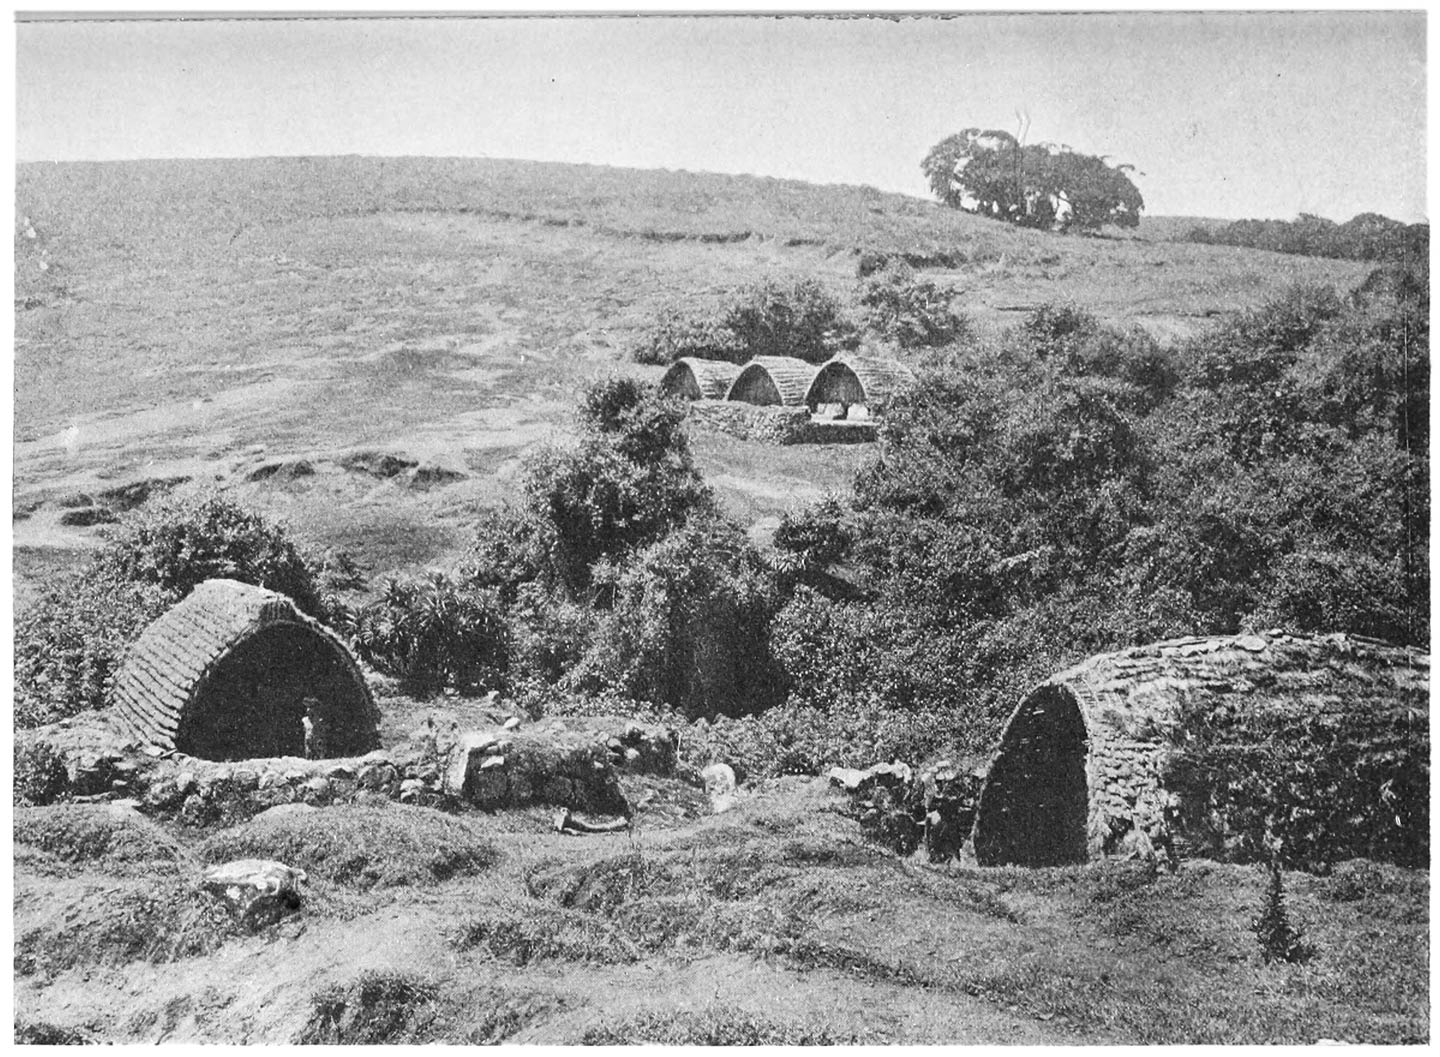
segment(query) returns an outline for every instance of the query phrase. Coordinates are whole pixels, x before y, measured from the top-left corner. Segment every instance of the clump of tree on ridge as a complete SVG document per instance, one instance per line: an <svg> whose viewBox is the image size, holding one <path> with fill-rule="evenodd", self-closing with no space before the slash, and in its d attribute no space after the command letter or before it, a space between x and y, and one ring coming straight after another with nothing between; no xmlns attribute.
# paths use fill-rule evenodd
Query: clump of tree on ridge
<svg viewBox="0 0 1440 1057"><path fill-rule="evenodd" d="M1236 221L1218 228L1196 225L1186 236L1186 242L1260 249L1291 254L1356 260L1400 262L1423 268L1428 260L1429 232L1428 223L1407 224L1376 213L1363 213L1342 224L1315 215L1302 213L1295 221L1249 219Z"/></svg>
<svg viewBox="0 0 1440 1057"><path fill-rule="evenodd" d="M933 193L943 204L978 215L1023 227L1094 232L1105 226L1136 227L1144 207L1143 198L1128 175L1135 168L1127 164L1112 166L1101 157L1076 152L1068 146L1049 143L1024 144L1005 130L969 128L943 139L929 150L921 165Z"/></svg>

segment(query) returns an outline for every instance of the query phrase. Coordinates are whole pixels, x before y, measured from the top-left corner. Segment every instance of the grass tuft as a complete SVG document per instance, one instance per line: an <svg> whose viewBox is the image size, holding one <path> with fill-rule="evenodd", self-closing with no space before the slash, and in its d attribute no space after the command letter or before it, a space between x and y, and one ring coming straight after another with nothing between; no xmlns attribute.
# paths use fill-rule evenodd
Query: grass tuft
<svg viewBox="0 0 1440 1057"><path fill-rule="evenodd" d="M730 1007L713 1007L700 1012L647 1012L626 1019L607 1022L587 1030L579 1041L584 1045L634 1045L655 1044L675 1046L821 1046L854 1045L863 1041L884 1041L864 1037L857 1033L834 1032L826 1026L804 1022L776 1020Z"/></svg>
<svg viewBox="0 0 1440 1057"><path fill-rule="evenodd" d="M415 974L372 970L363 973L352 980L323 989L313 996L310 1018L295 1039L296 1044L325 1045L376 1045L410 1043L426 1040L428 1030L436 1019L439 990L434 983Z"/></svg>

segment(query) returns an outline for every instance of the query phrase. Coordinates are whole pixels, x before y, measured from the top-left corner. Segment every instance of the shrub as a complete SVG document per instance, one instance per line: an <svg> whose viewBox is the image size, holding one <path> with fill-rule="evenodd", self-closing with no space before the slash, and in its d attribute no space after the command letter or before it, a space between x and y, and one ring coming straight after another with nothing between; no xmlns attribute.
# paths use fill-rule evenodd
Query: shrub
<svg viewBox="0 0 1440 1057"><path fill-rule="evenodd" d="M810 572L822 570L847 555L853 541L854 527L847 520L845 507L838 497L832 495L797 511L785 511L773 535L777 564L786 572Z"/></svg>
<svg viewBox="0 0 1440 1057"><path fill-rule="evenodd" d="M818 282L809 278L787 283L768 278L730 293L725 303L714 311L698 311L685 307L667 307L633 345L630 356L638 362L664 365L686 356L741 364L758 355L794 356L819 364L840 349L856 344L855 328L845 317L840 302Z"/></svg>
<svg viewBox="0 0 1440 1057"><path fill-rule="evenodd" d="M309 1019L295 1039L297 1044L340 1045L380 1045L419 1041L425 1029L436 1019L439 988L432 982L415 974L389 970L367 970L351 980L322 989L311 998L312 1011Z"/></svg>
<svg viewBox="0 0 1440 1057"><path fill-rule="evenodd" d="M68 782L64 755L50 743L41 739L16 737L13 749L14 770L13 775L12 802L16 808L29 805L39 806L52 803L64 793Z"/></svg>
<svg viewBox="0 0 1440 1057"><path fill-rule="evenodd" d="M738 528L715 519L685 525L641 551L614 574L612 611L601 619L593 646L576 677L577 688L614 687L621 695L671 706L690 716L739 713L763 708L775 699L774 671L768 660L768 625L775 603L772 586L753 549Z"/></svg>
<svg viewBox="0 0 1440 1057"><path fill-rule="evenodd" d="M748 359L758 356L792 356L814 363L822 362L853 340L853 326L844 319L839 301L814 279L802 279L789 284L767 279L743 289L726 307L722 316L725 327L735 334Z"/></svg>
<svg viewBox="0 0 1440 1057"><path fill-rule="evenodd" d="M229 578L274 590L291 598L301 610L312 616L320 616L320 597L315 574L302 551L282 527L214 493L169 496L133 515L101 553L96 564L100 572L113 574L118 580L155 585L176 599L183 598L196 585L209 578Z"/></svg>
<svg viewBox="0 0 1440 1057"><path fill-rule="evenodd" d="M124 651L148 625L177 599L174 593L152 583L128 581L109 569L93 565L56 583L17 619L15 631L15 722L18 727L35 727L90 709L104 708L109 684L121 662Z"/></svg>
<svg viewBox="0 0 1440 1057"><path fill-rule="evenodd" d="M639 363L667 365L686 357L742 363L749 357L738 335L730 329L715 310L696 310L687 306L670 306L662 310L631 347L631 358Z"/></svg>
<svg viewBox="0 0 1440 1057"><path fill-rule="evenodd" d="M572 588L589 587L593 566L654 542L691 517L715 510L715 498L695 469L680 425L683 409L652 389L624 379L608 379L593 385L583 398L579 423L584 433L580 445L572 449L548 448L531 457L526 466L524 485L528 515L545 525L552 538L551 557L560 578Z"/></svg>
<svg viewBox="0 0 1440 1057"><path fill-rule="evenodd" d="M507 682L511 696L519 696L518 687L522 684L553 685L578 664L592 646L599 618L594 610L571 601L560 592L531 582L521 587L506 616L510 641L510 665Z"/></svg>
<svg viewBox="0 0 1440 1057"><path fill-rule="evenodd" d="M916 279L913 268L902 262L897 262L870 276L861 284L858 299L861 306L863 325L882 338L906 348L931 348L949 345L970 335L969 323L953 309L954 291L928 280Z"/></svg>
<svg viewBox="0 0 1440 1057"><path fill-rule="evenodd" d="M362 889L433 884L455 877L482 873L498 859L492 843L467 821L429 808L393 806L379 807L350 806L275 818L259 818L211 836L198 850L203 862L216 863L245 858L276 859L305 870L310 876L344 886Z"/></svg>
<svg viewBox="0 0 1440 1057"><path fill-rule="evenodd" d="M1278 862L1272 862L1269 869L1269 879L1260 915L1252 922L1251 928L1256 934L1263 960L1267 965L1277 961L1292 963L1307 961L1313 952L1302 940L1300 932L1291 924L1285 903L1282 874Z"/></svg>
<svg viewBox="0 0 1440 1057"><path fill-rule="evenodd" d="M388 580L379 599L361 608L354 619L353 644L360 657L380 670L399 677L404 691L420 698L432 697L448 686L467 694L502 686L508 663L508 633L498 599L492 592L462 588L444 573L434 572L426 579Z"/></svg>
<svg viewBox="0 0 1440 1057"><path fill-rule="evenodd" d="M495 590L504 606L513 604L523 585L553 579L550 553L555 541L551 526L526 511L507 506L497 509L481 510L472 529L472 541L459 565L458 578L472 587Z"/></svg>

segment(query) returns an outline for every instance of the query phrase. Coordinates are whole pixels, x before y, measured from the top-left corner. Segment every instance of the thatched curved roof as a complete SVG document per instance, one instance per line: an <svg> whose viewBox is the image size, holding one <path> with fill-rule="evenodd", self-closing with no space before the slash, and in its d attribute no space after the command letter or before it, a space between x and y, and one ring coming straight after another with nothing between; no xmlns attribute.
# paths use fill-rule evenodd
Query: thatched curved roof
<svg viewBox="0 0 1440 1057"><path fill-rule="evenodd" d="M726 392L725 399L755 404L779 404L787 406L802 406L805 402L805 395L819 368L795 357L759 356L746 363Z"/></svg>
<svg viewBox="0 0 1440 1057"><path fill-rule="evenodd" d="M896 389L915 380L914 372L906 365L896 360L879 357L847 354L840 354L822 364L808 388L805 401L812 408L822 404L864 405L871 411L883 409Z"/></svg>
<svg viewBox="0 0 1440 1057"><path fill-rule="evenodd" d="M1256 634L1180 638L1095 656L1050 678L1043 686L1063 686L1077 699L1090 735L1137 741L1164 741L1176 736L1182 705L1204 702L1215 707L1304 709L1313 714L1399 708L1428 711L1428 653L1342 633L1307 635L1273 631Z"/></svg>
<svg viewBox="0 0 1440 1057"><path fill-rule="evenodd" d="M729 387L741 370L740 366L729 362L689 357L682 357L674 362L661 378L659 385L663 393L689 400L704 399L723 399Z"/></svg>
<svg viewBox="0 0 1440 1057"><path fill-rule="evenodd" d="M1428 854L1428 793L1416 794L1416 786L1428 787L1428 653L1346 634L1268 633L1180 638L1093 657L1053 676L1026 696L1010 716L977 806L974 847L980 864L1073 862L1113 854L1132 854L1176 839L1215 855L1255 855L1253 821L1265 806L1242 802L1249 790L1266 788L1276 769L1302 765L1285 779L1288 795L1314 813L1334 814L1326 840L1337 855L1406 858ZM1381 745L1393 747L1383 768L1374 767L1346 788L1344 803L1321 776L1338 768L1349 773L1351 757ZM1383 808L1398 828L1381 836L1369 817L1386 795L1422 803Z"/></svg>
<svg viewBox="0 0 1440 1057"><path fill-rule="evenodd" d="M327 628L301 612L285 595L233 580L208 579L150 625L126 653L110 694L115 715L122 728L142 743L216 759L303 753L302 702L307 696L322 702L329 741L327 755L346 755L376 748L378 715L367 684L345 644Z"/></svg>

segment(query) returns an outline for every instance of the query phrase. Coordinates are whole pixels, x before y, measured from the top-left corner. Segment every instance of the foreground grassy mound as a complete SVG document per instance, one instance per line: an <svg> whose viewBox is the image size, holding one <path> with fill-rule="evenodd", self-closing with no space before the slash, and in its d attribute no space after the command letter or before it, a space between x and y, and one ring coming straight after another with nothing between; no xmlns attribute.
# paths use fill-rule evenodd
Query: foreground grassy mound
<svg viewBox="0 0 1440 1057"><path fill-rule="evenodd" d="M186 856L183 847L158 826L135 811L98 804L71 804L46 807L19 807L15 809L13 827L17 859L31 851L69 865L85 864L121 870L127 865L161 862L173 863Z"/></svg>
<svg viewBox="0 0 1440 1057"><path fill-rule="evenodd" d="M247 858L273 858L306 871L309 877L356 889L425 885L482 872L494 864L499 856L491 842L478 828L464 820L429 808L393 806L347 806L260 817L210 837L199 849L200 857L209 864Z"/></svg>
<svg viewBox="0 0 1440 1057"><path fill-rule="evenodd" d="M119 967L134 962L160 964L210 955L240 930L226 907L198 889L190 879L169 876L156 880L72 884L44 894L46 911L35 925L21 929L17 920L14 960L16 978L37 977L46 981L71 968ZM36 893L17 891L17 904L36 902Z"/></svg>

